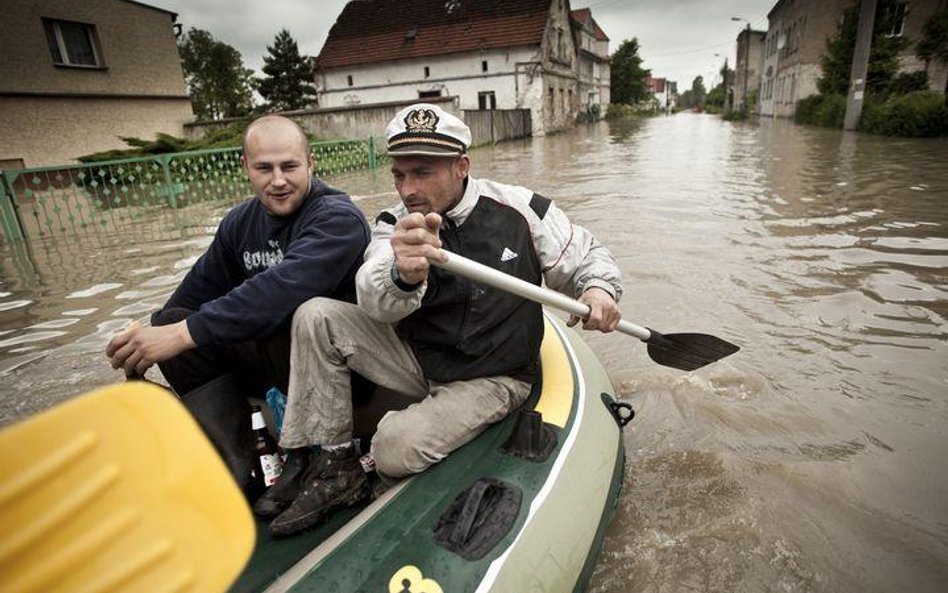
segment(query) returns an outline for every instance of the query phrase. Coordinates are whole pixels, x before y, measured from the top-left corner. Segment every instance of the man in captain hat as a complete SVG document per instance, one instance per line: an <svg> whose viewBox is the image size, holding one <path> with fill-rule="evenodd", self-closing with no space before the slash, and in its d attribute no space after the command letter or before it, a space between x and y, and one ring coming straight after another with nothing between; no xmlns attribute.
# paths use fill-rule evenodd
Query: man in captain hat
<svg viewBox="0 0 948 593"><path fill-rule="evenodd" d="M423 471L520 406L527 399L536 376L544 324L540 305L497 289L481 285L428 264L445 249L540 286L541 282L591 306L584 328L612 332L619 320L620 272L611 254L586 229L572 224L551 200L525 188L471 177L471 132L464 122L435 104L416 104L402 110L387 124L386 135L394 183L402 203L379 214L356 281L358 305L318 298L301 305L293 320L289 402L280 443L286 450L322 445L305 478L275 485L256 508L275 517L269 529L275 536L296 533L320 522L336 507L357 503L370 495L365 469L374 467L386 477L399 478ZM368 455L360 460L352 445L351 371L416 401L403 410L388 413L379 424Z"/></svg>

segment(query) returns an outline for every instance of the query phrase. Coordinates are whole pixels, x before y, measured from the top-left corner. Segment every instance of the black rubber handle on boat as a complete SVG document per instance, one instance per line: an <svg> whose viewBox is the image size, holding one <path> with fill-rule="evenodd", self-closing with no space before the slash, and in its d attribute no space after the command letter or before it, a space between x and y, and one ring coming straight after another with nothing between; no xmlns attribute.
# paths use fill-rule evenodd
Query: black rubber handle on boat
<svg viewBox="0 0 948 593"><path fill-rule="evenodd" d="M621 332L636 337L648 345L647 351L651 359L659 364L687 371L695 370L739 351L739 346L711 335L694 333L664 334L622 319L616 329ZM536 285L451 252L441 250L444 261L429 259L431 264L470 279L538 303L552 307L584 319L589 316L589 306L555 291Z"/></svg>
<svg viewBox="0 0 948 593"><path fill-rule="evenodd" d="M472 487L466 496L464 505L458 516L456 525L449 538L454 545L462 546L470 539L472 530L488 489L493 486L488 482L482 481L478 481Z"/></svg>

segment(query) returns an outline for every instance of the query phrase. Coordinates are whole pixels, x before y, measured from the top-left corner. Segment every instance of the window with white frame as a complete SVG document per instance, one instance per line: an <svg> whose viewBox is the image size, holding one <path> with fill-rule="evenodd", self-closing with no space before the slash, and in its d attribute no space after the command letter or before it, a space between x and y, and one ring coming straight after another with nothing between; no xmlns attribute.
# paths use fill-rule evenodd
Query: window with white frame
<svg viewBox="0 0 948 593"><path fill-rule="evenodd" d="M59 65L85 67L100 67L104 66L99 46L95 26L91 24L70 21L49 19L44 18L43 23L51 56L54 64Z"/></svg>

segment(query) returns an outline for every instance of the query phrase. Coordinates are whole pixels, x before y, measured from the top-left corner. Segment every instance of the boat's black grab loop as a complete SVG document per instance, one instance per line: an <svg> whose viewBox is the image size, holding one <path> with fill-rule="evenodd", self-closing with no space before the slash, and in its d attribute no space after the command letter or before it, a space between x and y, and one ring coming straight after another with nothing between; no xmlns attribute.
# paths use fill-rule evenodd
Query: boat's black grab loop
<svg viewBox="0 0 948 593"><path fill-rule="evenodd" d="M501 452L535 462L542 462L547 460L557 444L557 434L551 426L543 423L541 413L534 410L521 409L516 418L514 426L510 434L501 447Z"/></svg>
<svg viewBox="0 0 948 593"><path fill-rule="evenodd" d="M439 519L434 531L435 542L467 560L478 560L494 547L511 529L519 513L523 493L518 487L500 480L489 478L480 478L475 483L458 495L449 507L444 511Z"/></svg>
<svg viewBox="0 0 948 593"><path fill-rule="evenodd" d="M607 406L620 428L624 427L635 417L635 412L629 403L615 401L607 394L603 392L602 397Z"/></svg>

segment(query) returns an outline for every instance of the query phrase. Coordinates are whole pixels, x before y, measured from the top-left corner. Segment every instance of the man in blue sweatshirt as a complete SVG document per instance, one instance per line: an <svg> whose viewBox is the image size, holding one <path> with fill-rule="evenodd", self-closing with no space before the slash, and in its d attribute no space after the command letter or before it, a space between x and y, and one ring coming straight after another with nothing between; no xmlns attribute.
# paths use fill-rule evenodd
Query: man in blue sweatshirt
<svg viewBox="0 0 948 593"><path fill-rule="evenodd" d="M152 316L152 326L129 329L111 339L106 350L114 368L124 368L128 375L141 375L156 362L174 391L187 401L188 394L226 375L247 395L262 396L271 384L286 392L289 374L290 323L297 307L311 298L319 296L355 302L354 278L371 235L364 213L345 194L312 177L314 161L305 134L297 124L285 117L268 115L251 122L244 135L242 162L256 196L236 206L223 218L215 238L162 309Z"/></svg>

